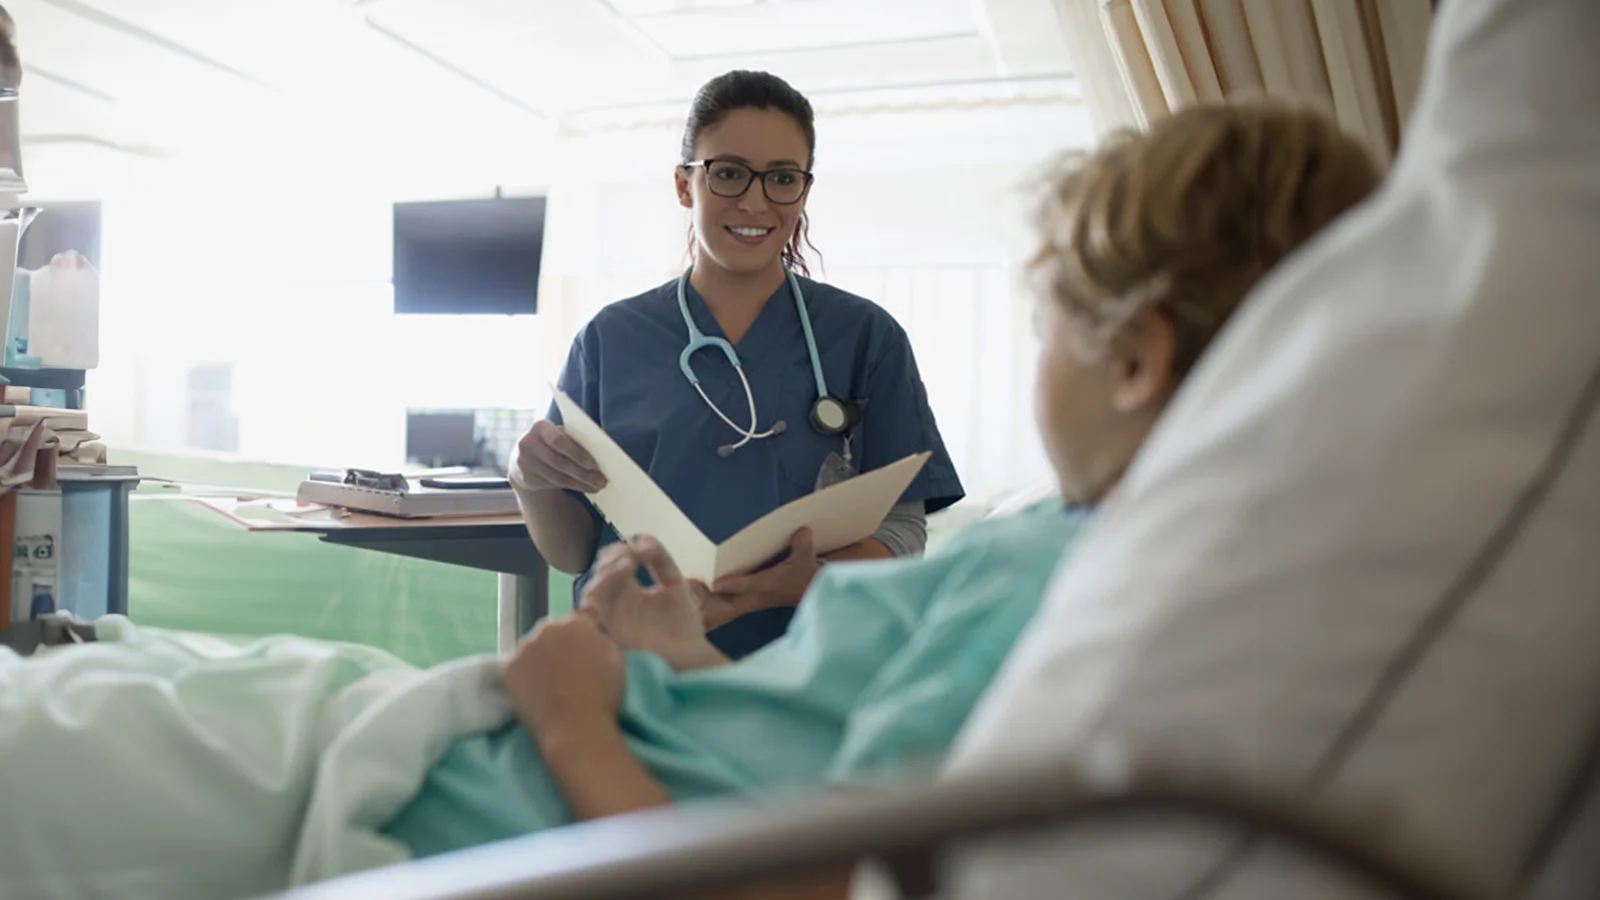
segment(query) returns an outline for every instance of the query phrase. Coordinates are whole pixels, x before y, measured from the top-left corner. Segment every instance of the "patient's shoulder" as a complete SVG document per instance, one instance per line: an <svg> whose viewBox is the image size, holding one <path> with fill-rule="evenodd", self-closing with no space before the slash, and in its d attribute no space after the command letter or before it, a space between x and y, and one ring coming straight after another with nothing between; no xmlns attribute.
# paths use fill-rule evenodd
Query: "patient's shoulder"
<svg viewBox="0 0 1600 900"><path fill-rule="evenodd" d="M928 563L938 567L937 581L929 587L928 611L919 627L940 629L957 622L991 618L1000 610L1007 609L1025 621L1039 605L1045 588L1090 521L1089 515L1055 506L972 523L928 556Z"/></svg>
<svg viewBox="0 0 1600 900"><path fill-rule="evenodd" d="M933 557L966 557L1001 560L1057 553L1073 541L1093 517L1089 511L1078 508L1065 508L1058 499L1035 504L1015 512L987 517L963 526L929 553Z"/></svg>

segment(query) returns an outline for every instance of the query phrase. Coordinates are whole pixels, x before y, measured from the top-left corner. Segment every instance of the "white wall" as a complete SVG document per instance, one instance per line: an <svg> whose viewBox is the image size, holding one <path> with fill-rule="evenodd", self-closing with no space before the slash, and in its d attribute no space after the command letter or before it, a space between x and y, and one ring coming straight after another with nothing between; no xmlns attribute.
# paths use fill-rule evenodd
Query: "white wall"
<svg viewBox="0 0 1600 900"><path fill-rule="evenodd" d="M96 159L94 165L65 165L49 147L37 154L36 196L86 195L103 198L102 367L90 375L91 423L114 446L167 450L186 448L185 376L193 365L214 362L233 364L241 457L313 465L400 466L406 406L515 406L543 402L536 380L543 367L534 346L542 321L497 319L400 320L389 312L391 206L397 200L543 192L538 180L548 172L549 126L521 113L441 107L422 92L394 91L385 106L357 106L349 97L370 95L359 71L340 71L318 82L316 93L290 97L240 130L216 135L205 151L160 160Z"/></svg>

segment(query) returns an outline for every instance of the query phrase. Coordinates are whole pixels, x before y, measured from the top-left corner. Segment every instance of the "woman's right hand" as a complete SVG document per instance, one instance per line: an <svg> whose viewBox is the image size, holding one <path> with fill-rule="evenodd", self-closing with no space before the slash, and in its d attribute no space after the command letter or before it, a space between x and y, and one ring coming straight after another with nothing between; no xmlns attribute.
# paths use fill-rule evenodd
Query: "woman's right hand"
<svg viewBox="0 0 1600 900"><path fill-rule="evenodd" d="M556 490L572 490L593 494L605 487L606 481L592 456L567 434L564 428L547 419L541 419L532 426L517 443L510 466L509 479L513 486L532 492Z"/></svg>

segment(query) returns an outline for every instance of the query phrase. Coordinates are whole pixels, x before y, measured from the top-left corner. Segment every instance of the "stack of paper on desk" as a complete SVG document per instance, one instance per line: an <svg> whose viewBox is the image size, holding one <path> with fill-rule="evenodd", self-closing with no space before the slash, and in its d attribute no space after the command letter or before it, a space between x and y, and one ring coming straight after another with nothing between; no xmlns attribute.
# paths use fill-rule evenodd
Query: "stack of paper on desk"
<svg viewBox="0 0 1600 900"><path fill-rule="evenodd" d="M605 488L588 496L622 536L652 535L666 547L685 577L710 583L719 577L751 571L785 551L795 531L809 526L817 554L829 552L871 536L931 455L919 453L800 498L763 516L718 545L709 540L639 465L563 392L554 393L567 433L594 458L607 481Z"/></svg>

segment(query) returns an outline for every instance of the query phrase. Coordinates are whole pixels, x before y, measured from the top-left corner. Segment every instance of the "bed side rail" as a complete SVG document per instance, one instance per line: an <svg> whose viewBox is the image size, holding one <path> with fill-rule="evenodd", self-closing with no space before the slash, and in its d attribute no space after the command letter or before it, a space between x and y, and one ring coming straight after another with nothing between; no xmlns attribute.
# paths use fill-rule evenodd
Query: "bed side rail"
<svg viewBox="0 0 1600 900"><path fill-rule="evenodd" d="M698 807L661 810L579 825L439 857L333 880L282 895L282 900L473 900L639 900L719 888L876 858L894 872L908 896L927 896L936 890L940 855L965 842L1114 819L1155 816L1192 818L1255 832L1365 880L1382 895L1411 900L1492 900L1491 896L1411 861L1396 858L1365 816L1309 814L1284 801L1219 781L1150 777L1110 779L1086 777L1082 770L1058 764L939 781L906 783L885 790L813 797L777 807L723 802Z"/></svg>

